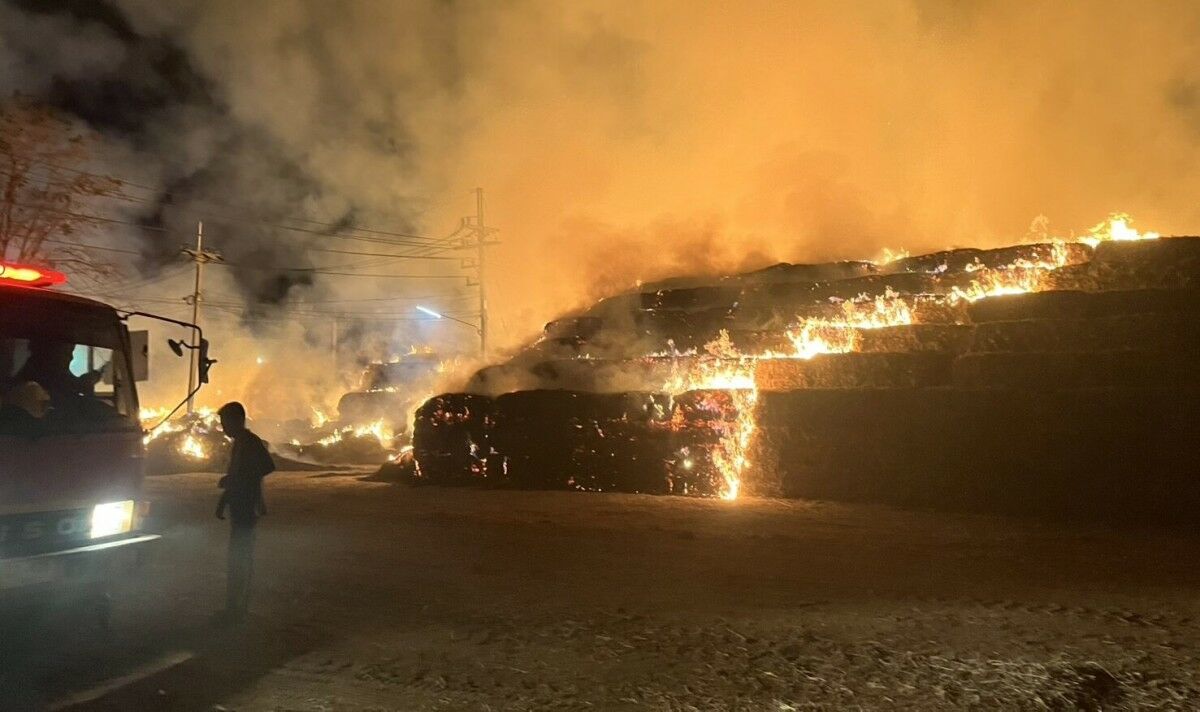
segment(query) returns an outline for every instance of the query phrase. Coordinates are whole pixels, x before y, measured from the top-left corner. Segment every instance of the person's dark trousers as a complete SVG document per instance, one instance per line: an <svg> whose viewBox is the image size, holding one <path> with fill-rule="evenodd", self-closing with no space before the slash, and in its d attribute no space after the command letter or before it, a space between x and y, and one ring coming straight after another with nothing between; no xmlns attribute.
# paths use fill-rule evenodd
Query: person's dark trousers
<svg viewBox="0 0 1200 712"><path fill-rule="evenodd" d="M255 522L235 522L231 523L228 556L226 612L241 618L247 612L253 571L253 561L255 534Z"/></svg>

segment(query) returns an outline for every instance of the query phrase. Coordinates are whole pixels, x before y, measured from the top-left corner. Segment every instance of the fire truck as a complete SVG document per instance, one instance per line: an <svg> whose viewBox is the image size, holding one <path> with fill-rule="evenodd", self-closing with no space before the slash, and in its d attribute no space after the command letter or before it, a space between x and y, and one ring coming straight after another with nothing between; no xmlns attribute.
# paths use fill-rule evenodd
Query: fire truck
<svg viewBox="0 0 1200 712"><path fill-rule="evenodd" d="M132 348L127 319L135 314L157 318L199 331L193 324L137 312L121 313L106 304L51 289L66 280L62 273L30 266L0 263L0 609L6 612L53 601L94 603L103 625L107 625L108 589L120 577L127 576L160 537L144 530L150 506L142 498L143 434L134 376L145 371L146 347ZM200 359L203 381L207 381L207 342Z"/></svg>

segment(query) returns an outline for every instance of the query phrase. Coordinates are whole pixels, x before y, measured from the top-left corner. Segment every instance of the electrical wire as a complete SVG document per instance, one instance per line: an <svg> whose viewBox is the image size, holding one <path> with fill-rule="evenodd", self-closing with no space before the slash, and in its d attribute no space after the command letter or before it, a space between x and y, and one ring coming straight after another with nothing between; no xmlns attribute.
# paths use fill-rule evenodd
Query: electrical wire
<svg viewBox="0 0 1200 712"><path fill-rule="evenodd" d="M28 162L41 165L56 170L64 171L84 176L115 181L121 185L149 191L161 200L152 201L138 196L122 196L136 202L159 202L165 198L169 204L171 198L182 197L170 192L110 175L106 175L58 165L28 156L23 156ZM436 237L407 232L381 230L372 228L344 227L337 223L324 222L302 217L291 217L292 221L333 228L342 231L348 230L370 234L436 242L442 239ZM239 210L252 212L252 208L214 201L197 201L187 197L194 203L212 205Z"/></svg>

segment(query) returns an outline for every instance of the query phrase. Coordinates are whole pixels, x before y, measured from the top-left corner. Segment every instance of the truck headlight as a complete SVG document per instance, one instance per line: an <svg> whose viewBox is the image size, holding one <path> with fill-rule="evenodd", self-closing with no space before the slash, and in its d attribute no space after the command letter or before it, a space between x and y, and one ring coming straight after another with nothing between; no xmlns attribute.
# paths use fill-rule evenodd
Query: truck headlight
<svg viewBox="0 0 1200 712"><path fill-rule="evenodd" d="M130 500L96 505L93 509L91 520L90 538L101 538L126 533L132 530L134 519L135 503Z"/></svg>

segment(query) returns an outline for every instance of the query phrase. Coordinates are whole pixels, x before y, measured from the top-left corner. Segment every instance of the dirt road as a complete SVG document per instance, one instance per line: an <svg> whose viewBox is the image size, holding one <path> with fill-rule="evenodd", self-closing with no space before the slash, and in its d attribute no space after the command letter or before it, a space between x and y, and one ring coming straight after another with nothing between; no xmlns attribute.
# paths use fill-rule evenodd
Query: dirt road
<svg viewBox="0 0 1200 712"><path fill-rule="evenodd" d="M1047 708L1195 708L1200 705L1200 568L1193 539L1167 533L1123 531L818 503L741 500L734 503L640 496L413 488L361 481L357 476L283 472L268 479L269 514L260 529L254 615L242 629L214 629L208 619L222 601L225 530L212 516L215 475L172 476L149 481L163 519L164 542L143 583L120 592L114 632L108 641L85 629L54 629L10 666L0 681L23 706L86 710L496 710L504 709L711 710Z"/></svg>

